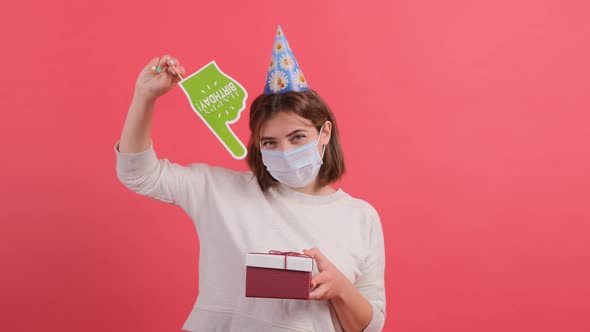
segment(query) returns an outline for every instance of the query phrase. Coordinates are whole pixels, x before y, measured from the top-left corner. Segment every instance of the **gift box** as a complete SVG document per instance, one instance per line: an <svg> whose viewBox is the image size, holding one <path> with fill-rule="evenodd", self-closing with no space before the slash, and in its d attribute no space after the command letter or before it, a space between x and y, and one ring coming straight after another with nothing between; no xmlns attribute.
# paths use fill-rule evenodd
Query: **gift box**
<svg viewBox="0 0 590 332"><path fill-rule="evenodd" d="M285 299L308 299L309 297L314 260L311 256L294 252L284 252L271 250L267 253L248 253L246 259L246 297L280 298Z"/></svg>

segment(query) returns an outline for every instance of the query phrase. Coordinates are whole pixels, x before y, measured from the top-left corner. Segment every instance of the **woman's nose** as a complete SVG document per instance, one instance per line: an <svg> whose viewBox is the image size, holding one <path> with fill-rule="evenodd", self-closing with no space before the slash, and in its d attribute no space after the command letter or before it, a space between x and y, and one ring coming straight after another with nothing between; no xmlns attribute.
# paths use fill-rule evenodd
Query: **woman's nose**
<svg viewBox="0 0 590 332"><path fill-rule="evenodd" d="M290 150L293 149L293 145L287 142L282 142L284 143L279 143L277 149L282 152L285 152Z"/></svg>

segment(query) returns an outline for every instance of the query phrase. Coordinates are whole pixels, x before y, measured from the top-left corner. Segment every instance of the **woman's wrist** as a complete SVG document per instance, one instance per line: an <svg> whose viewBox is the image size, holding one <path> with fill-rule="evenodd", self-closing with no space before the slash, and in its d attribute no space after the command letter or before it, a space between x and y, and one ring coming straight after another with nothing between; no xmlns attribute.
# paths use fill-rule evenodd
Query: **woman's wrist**
<svg viewBox="0 0 590 332"><path fill-rule="evenodd" d="M157 98L158 97L148 96L147 95L137 92L136 92L133 97L132 99L131 106L133 109L136 109L144 111L149 111L153 110L155 102Z"/></svg>
<svg viewBox="0 0 590 332"><path fill-rule="evenodd" d="M345 330L349 330L360 331L365 329L369 325L372 318L372 313L373 309L371 304L358 290L351 282L340 292L330 300L331 301L336 311L340 321Z"/></svg>
<svg viewBox="0 0 590 332"><path fill-rule="evenodd" d="M144 92L139 91L135 91L134 95L133 96L133 101L136 102L147 104L149 103L153 103L156 101L157 97L151 95Z"/></svg>
<svg viewBox="0 0 590 332"><path fill-rule="evenodd" d="M344 287L342 287L341 291L335 294L333 301L340 303L346 303L346 302L351 300L358 291L352 282L346 278L345 277L346 282Z"/></svg>

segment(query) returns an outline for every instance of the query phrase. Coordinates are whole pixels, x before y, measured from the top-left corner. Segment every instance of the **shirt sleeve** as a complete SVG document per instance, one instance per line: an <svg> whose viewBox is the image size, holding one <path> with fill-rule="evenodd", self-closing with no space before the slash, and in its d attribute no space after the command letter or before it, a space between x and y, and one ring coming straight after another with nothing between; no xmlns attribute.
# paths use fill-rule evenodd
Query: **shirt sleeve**
<svg viewBox="0 0 590 332"><path fill-rule="evenodd" d="M167 158L159 159L154 150L152 142L144 151L136 153L123 153L119 151L119 141L117 141L114 147L116 155L116 171L118 179L129 189L137 193L168 203L180 206L185 208L187 203L191 196L197 194L193 190L189 190L191 181L198 181L201 185L200 191L204 191L206 186L205 181L199 181L204 178L202 169L205 165L197 164L192 164L185 166L170 162Z"/></svg>
<svg viewBox="0 0 590 332"><path fill-rule="evenodd" d="M359 278L355 281L355 285L359 291L371 304L373 308L372 318L370 322L363 332L378 332L382 331L385 321L386 315L386 303L384 278L385 266L385 259L384 240L382 227L379 216L375 210L371 207L370 216L371 221L369 235L370 250Z"/></svg>

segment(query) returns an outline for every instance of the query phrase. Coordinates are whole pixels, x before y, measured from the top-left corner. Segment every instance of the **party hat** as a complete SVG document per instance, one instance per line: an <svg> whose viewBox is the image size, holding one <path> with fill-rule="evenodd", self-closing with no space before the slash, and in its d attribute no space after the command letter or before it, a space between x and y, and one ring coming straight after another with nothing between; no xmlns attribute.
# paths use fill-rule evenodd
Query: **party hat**
<svg viewBox="0 0 590 332"><path fill-rule="evenodd" d="M275 37L273 50L269 66L264 92L267 95L284 93L290 91L305 91L309 89L305 78L298 64L283 32L279 25Z"/></svg>

